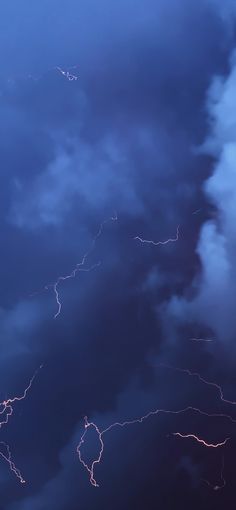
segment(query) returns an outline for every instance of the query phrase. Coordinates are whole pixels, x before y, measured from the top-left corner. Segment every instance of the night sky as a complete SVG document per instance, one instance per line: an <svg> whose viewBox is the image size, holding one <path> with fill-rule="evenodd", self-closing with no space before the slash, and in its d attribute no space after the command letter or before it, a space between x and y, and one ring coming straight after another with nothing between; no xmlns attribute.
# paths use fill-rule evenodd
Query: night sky
<svg viewBox="0 0 236 510"><path fill-rule="evenodd" d="M1 258L0 271L0 489L0 510L161 510L235 508L236 438L236 265L236 5L234 0L24 0L1 1L0 6L0 233ZM99 435L117 421L125 426L118 425ZM95 459L93 477L88 473ZM26 483L20 482L18 469Z"/></svg>

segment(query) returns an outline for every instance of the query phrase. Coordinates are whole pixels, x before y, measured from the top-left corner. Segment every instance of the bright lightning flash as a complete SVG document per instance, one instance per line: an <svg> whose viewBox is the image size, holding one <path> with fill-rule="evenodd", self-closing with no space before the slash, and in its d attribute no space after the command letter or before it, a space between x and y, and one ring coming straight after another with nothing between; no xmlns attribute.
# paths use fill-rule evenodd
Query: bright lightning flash
<svg viewBox="0 0 236 510"><path fill-rule="evenodd" d="M177 436L183 439L186 438L190 438L208 448L217 448L225 445L230 438L227 438L221 442L217 443L209 443L207 442L203 439L194 434L185 434L178 432L172 433L173 436Z"/></svg>

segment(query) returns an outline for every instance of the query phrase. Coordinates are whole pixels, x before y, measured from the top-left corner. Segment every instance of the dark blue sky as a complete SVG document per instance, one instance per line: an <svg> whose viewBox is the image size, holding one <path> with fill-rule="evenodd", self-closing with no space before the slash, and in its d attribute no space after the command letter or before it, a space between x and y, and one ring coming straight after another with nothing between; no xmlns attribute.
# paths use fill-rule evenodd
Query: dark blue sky
<svg viewBox="0 0 236 510"><path fill-rule="evenodd" d="M1 335L0 384L2 400L21 394L37 368L43 364L24 400L16 403L8 424L0 428L1 439L10 445L13 459L28 483L22 486L0 457L0 510L78 510L96 509L149 510L160 507L166 510L234 508L235 424L226 417L209 417L193 411L179 414L158 414L140 424L114 429L104 435L105 447L101 463L94 469L99 488L92 486L76 452L84 427L85 415L103 430L115 421L131 420L158 408L176 411L192 406L210 414L226 414L236 419L234 406L223 402L216 387L207 386L196 377L162 366L169 365L198 372L204 379L222 385L226 399L235 400L235 306L236 288L235 259L236 175L235 103L236 99L235 33L236 11L233 1L223 3L212 0L101 0L42 0L38 2L0 2L0 152L1 156L0 213L1 264L0 269L0 327ZM97 266L89 272L78 272L76 277L59 283L61 313L55 320L57 305L52 285L59 276L69 275L91 247L84 267ZM99 443L97 434L89 428L81 453L88 464L98 455ZM212 444L231 437L224 448L209 449L194 441L173 436L177 432L197 435ZM134 236L157 241L174 237L179 224L179 241L157 246L139 243ZM71 70L79 79L70 81L58 69ZM214 486L221 485L222 457L226 487L214 491ZM214 339L210 342L193 342L191 338ZM105 221L101 234L92 245L100 226ZM108 220L117 213L117 221Z"/></svg>

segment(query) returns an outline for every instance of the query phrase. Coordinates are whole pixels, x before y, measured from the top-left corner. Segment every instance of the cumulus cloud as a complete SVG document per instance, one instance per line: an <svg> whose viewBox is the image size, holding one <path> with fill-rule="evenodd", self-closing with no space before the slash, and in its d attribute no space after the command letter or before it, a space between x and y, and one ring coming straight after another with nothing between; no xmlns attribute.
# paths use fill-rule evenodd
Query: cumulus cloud
<svg viewBox="0 0 236 510"><path fill-rule="evenodd" d="M208 108L210 132L203 149L217 159L212 174L203 185L208 200L215 208L212 219L206 222L202 227L197 248L197 253L201 262L201 273L195 279L193 283L194 298L190 299L173 297L169 306L170 313L183 322L187 317L189 321L198 320L211 327L217 333L221 340L231 340L235 337L236 327L235 311L236 285L235 253L236 245L236 232L235 228L236 218L236 124L235 120L236 100L236 74L235 55L231 60L231 69L229 74L226 78L222 77L215 78L208 94Z"/></svg>
<svg viewBox="0 0 236 510"><path fill-rule="evenodd" d="M138 198L132 178L131 169L129 169L129 156L127 147L123 148L115 138L110 137L103 140L94 147L82 142L76 144L72 142L69 153L59 148L56 158L40 173L26 181L18 177L13 180L12 187L12 203L8 217L10 222L22 228L35 228L40 226L57 225L63 222L77 204L82 208L86 207L92 210L102 210L110 207L111 211L119 207L119 211L129 212L134 215L142 211L143 207L140 199Z"/></svg>

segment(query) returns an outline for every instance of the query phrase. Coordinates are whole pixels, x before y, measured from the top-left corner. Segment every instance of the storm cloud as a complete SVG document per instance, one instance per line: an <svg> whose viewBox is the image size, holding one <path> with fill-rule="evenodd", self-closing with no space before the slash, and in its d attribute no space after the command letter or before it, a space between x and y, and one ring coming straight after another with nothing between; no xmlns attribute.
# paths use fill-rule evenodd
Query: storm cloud
<svg viewBox="0 0 236 510"><path fill-rule="evenodd" d="M160 504L166 508L181 508L186 501L193 508L221 508L231 496L230 488L217 499L200 480L219 477L221 457L174 439L170 434L176 430L197 431L213 440L234 432L231 423L214 423L195 415L159 415L141 426L107 434L103 460L96 473L100 484L98 491L91 486L75 452L83 430L85 414L103 428L115 421L137 417L159 407L176 410L192 405L201 406L208 412L218 412L218 398L182 374L156 368L159 362L197 369L205 376L220 376L224 382L229 369L231 377L226 390L233 392L233 362L229 352L233 344L235 324L234 312L235 276L234 264L235 236L234 157L235 149L234 90L235 86L234 23L230 2L223 9L214 1L133 1L109 2L41 1L37 6L26 0L20 6L14 1L1 8L0 137L1 168L0 209L2 259L0 269L1 397L22 393L34 371L43 364L25 400L18 403L7 427L1 429L2 436L11 446L13 458L28 481L22 489L2 459L0 470L2 508L8 510L67 510L108 507L129 509L150 508ZM60 275L68 275L90 249L86 267L95 267L89 272L78 272L76 277L60 283L61 314L53 320L57 307L53 284ZM179 240L164 246L147 246L133 239L137 236L158 241L173 237L179 224ZM189 337L210 334L217 338L216 347L192 345ZM92 458L98 447L96 436L85 444L84 455ZM66 70L74 66L78 80L70 81L58 71L57 65ZM93 242L101 224L105 219L101 235ZM108 220L116 213L117 221ZM234 466L231 456L227 466Z"/></svg>

